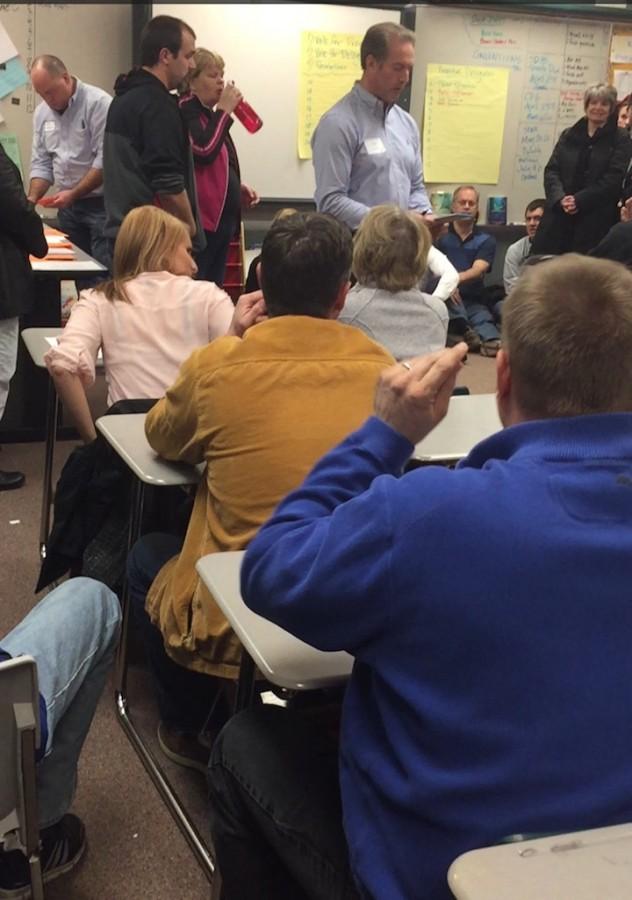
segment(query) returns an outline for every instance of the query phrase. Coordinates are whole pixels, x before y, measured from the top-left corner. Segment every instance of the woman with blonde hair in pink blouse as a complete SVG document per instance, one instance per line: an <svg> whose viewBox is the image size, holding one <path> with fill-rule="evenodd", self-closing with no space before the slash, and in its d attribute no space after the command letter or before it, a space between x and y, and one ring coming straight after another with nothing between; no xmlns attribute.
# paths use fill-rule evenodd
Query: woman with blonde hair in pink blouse
<svg viewBox="0 0 632 900"><path fill-rule="evenodd" d="M157 207L143 206L130 211L122 223L115 243L112 279L82 293L58 342L44 357L58 393L85 443L95 440L96 434L84 389L94 382L98 351L102 348L109 406L122 399L155 399L162 396L175 379L180 366L193 350L224 334L240 335L265 312L261 292L241 296L235 308L230 297L212 282L192 280L198 268L193 260L190 236L185 224Z"/></svg>

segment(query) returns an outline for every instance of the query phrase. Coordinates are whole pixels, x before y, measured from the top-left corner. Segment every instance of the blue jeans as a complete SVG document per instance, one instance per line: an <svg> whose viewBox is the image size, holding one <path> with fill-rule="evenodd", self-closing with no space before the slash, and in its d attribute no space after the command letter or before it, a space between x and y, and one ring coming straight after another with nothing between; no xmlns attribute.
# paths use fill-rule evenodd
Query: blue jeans
<svg viewBox="0 0 632 900"><path fill-rule="evenodd" d="M215 731L223 725L229 713L226 701L222 695L220 680L209 675L185 668L172 660L165 651L162 633L151 621L145 609L145 599L150 586L163 565L182 549L183 539L170 534L154 533L141 537L131 550L127 564L128 588L132 612L144 646L153 682L161 720L168 728L189 734L197 734L204 729Z"/></svg>
<svg viewBox="0 0 632 900"><path fill-rule="evenodd" d="M76 786L78 759L115 653L120 623L120 606L117 597L104 585L89 578L79 577L69 580L43 598L0 643L1 648L13 656L30 655L36 660L39 690L44 699L47 713L48 737L44 755L37 768L40 827L44 828L60 820L70 807Z"/></svg>
<svg viewBox="0 0 632 900"><path fill-rule="evenodd" d="M458 303L451 302L447 304L450 320L462 320L476 331L482 341L500 339L500 331L496 324L500 321L503 299L492 305L480 302L465 300Z"/></svg>
<svg viewBox="0 0 632 900"><path fill-rule="evenodd" d="M222 880L222 900L354 900L358 895L350 868L347 845L342 825L342 812L338 779L337 742L327 735L327 729L300 713L273 706L262 706L244 711L231 719L214 742L208 774L212 836Z"/></svg>
<svg viewBox="0 0 632 900"><path fill-rule="evenodd" d="M109 243L103 234L106 216L102 197L78 199L68 208L58 210L57 218L61 230L67 233L71 241L81 249L111 270L111 256ZM76 279L76 285L78 290L90 287L107 277L107 272L96 275L88 275Z"/></svg>

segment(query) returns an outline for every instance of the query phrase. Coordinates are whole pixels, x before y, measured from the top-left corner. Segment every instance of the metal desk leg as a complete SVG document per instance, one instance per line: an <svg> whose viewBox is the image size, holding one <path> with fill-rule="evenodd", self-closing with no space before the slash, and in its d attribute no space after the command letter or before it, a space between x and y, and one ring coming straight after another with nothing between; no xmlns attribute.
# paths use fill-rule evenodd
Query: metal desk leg
<svg viewBox="0 0 632 900"><path fill-rule="evenodd" d="M162 798L190 846L207 879L219 889L219 880L214 878L216 867L213 856L196 827L189 817L165 775L149 749L145 744L130 715L127 693L128 644L130 609L130 602L127 579L125 579L122 600L122 625L116 663L115 682L115 703L118 720ZM128 551L140 536L144 498L144 484L138 479L134 479L128 545Z"/></svg>
<svg viewBox="0 0 632 900"><path fill-rule="evenodd" d="M255 688L255 666L251 656L247 653L245 649L242 649L242 655L239 676L234 705L234 714L248 707L252 704Z"/></svg>
<svg viewBox="0 0 632 900"><path fill-rule="evenodd" d="M45 560L47 552L47 542L50 525L50 510L52 498L52 473L57 432L59 411L59 400L52 379L49 379L47 399L46 428L45 459L42 494L42 503L40 521L40 558Z"/></svg>

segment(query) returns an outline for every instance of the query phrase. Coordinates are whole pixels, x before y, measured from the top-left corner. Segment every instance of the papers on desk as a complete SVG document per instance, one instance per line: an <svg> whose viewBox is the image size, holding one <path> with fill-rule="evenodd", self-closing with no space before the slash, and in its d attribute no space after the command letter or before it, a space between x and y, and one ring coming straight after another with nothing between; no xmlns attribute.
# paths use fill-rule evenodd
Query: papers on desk
<svg viewBox="0 0 632 900"><path fill-rule="evenodd" d="M48 246L48 251L46 256L42 259L32 256L30 258L32 263L48 261L75 261L75 255L72 243L64 233L51 228L45 228L45 235Z"/></svg>
<svg viewBox="0 0 632 900"><path fill-rule="evenodd" d="M61 246L57 247L49 247L48 252L43 259L48 260L62 260L66 261L75 259L75 256L71 246L65 247Z"/></svg>
<svg viewBox="0 0 632 900"><path fill-rule="evenodd" d="M67 271L73 275L78 272L90 271L99 272L104 272L104 267L97 262L92 260L75 260L73 256L66 267L62 264L66 261L62 258L56 257L57 258L46 257L46 258L32 260L32 268L34 272L49 272L54 274L60 270Z"/></svg>
<svg viewBox="0 0 632 900"><path fill-rule="evenodd" d="M72 244L71 243L66 236L60 233L61 234L45 234L47 242L50 249L61 247L71 248Z"/></svg>
<svg viewBox="0 0 632 900"><path fill-rule="evenodd" d="M44 232L49 248L47 256L41 259L31 257L31 265L34 272L47 272L52 274L67 273L72 277L75 273L88 271L93 272L106 272L105 267L95 260L88 257L70 242L66 234L49 226L45 226Z"/></svg>

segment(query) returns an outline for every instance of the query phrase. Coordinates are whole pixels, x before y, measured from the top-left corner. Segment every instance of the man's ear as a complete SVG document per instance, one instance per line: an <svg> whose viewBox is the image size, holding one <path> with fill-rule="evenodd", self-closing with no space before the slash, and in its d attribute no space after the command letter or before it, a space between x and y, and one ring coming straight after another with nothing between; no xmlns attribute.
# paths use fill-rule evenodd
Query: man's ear
<svg viewBox="0 0 632 900"><path fill-rule="evenodd" d="M496 358L496 386L499 399L504 399L508 397L511 391L511 370L509 358L507 351L501 348L498 352Z"/></svg>
<svg viewBox="0 0 632 900"><path fill-rule="evenodd" d="M496 394L499 417L504 427L516 424L515 413L515 404L512 387L512 377L509 356L505 350L500 349L496 357Z"/></svg>
<svg viewBox="0 0 632 900"><path fill-rule="evenodd" d="M342 282L338 291L330 312L330 318L334 319L338 318L344 306L347 294L351 286L349 281Z"/></svg>

